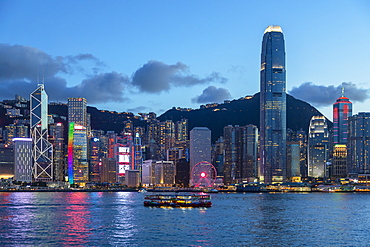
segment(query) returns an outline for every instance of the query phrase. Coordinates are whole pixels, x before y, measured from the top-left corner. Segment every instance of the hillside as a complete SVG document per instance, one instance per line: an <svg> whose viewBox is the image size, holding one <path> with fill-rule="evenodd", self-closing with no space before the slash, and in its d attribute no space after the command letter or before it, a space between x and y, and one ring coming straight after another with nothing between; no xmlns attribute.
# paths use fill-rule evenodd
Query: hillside
<svg viewBox="0 0 370 247"><path fill-rule="evenodd" d="M212 132L212 142L216 141L218 137L223 134L223 127L229 125L237 125L244 126L242 125L252 124L259 127L259 119L260 115L259 108L260 94L258 93L249 99L244 99L234 100L229 103L220 104L215 107L211 107L203 109L199 109L190 111L183 111L175 109L169 110L157 118L162 121L167 120L179 121L182 118L187 118L189 121L189 130L195 127L208 127ZM308 130L310 120L313 115L319 116L323 115L315 108L303 101L297 99L287 94L287 128L294 130L298 130L302 129L306 131ZM330 129L332 127L332 123L328 121Z"/></svg>
<svg viewBox="0 0 370 247"><path fill-rule="evenodd" d="M234 100L230 102L200 109L188 110L189 111L172 108L157 118L161 121L170 120L177 121L183 118L188 119L189 125L189 130L195 127L208 127L212 132L212 142L216 141L223 133L224 126L231 125L242 125L252 124L259 127L259 106L260 94L258 93L253 96L245 99ZM94 107L88 107L87 110L91 117L91 121L92 129L108 131L112 131L119 133L123 130L125 121L130 119L135 126L146 126L146 121L140 121L139 116L135 116L131 113L124 112L120 113L116 112L100 110ZM302 129L307 131L311 117L315 115L322 115L319 111L304 101L298 100L287 94L287 127L293 130L298 130ZM68 112L67 105L54 105L49 105L49 114L53 115L55 121L63 122L67 129L66 122ZM6 110L0 107L0 127L10 124L17 118L10 118L5 114ZM18 119L29 119L28 113L30 108L22 109L25 117L18 117ZM332 122L328 121L330 129L332 126Z"/></svg>

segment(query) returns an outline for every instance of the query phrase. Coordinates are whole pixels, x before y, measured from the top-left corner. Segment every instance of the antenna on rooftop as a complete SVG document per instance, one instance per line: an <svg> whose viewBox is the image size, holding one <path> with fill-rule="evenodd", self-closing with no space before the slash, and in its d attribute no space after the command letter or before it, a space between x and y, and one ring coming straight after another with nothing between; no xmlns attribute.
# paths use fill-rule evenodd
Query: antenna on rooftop
<svg viewBox="0 0 370 247"><path fill-rule="evenodd" d="M341 93L342 93L342 97L344 97L344 86L342 82Z"/></svg>

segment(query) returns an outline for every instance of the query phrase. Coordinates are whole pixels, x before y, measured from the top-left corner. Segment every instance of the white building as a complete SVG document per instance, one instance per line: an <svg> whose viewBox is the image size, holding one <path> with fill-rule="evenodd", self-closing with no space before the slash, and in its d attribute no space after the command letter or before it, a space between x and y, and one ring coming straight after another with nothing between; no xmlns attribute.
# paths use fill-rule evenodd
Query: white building
<svg viewBox="0 0 370 247"><path fill-rule="evenodd" d="M13 138L14 148L14 180L18 181L27 182L32 182L32 171L33 165L32 167L33 162L32 155L32 139L30 138Z"/></svg>

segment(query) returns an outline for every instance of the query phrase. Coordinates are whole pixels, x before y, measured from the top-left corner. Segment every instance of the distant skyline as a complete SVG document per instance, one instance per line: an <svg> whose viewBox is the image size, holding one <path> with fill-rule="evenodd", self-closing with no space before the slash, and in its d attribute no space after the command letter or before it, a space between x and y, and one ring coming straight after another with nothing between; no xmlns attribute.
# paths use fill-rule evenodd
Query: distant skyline
<svg viewBox="0 0 370 247"><path fill-rule="evenodd" d="M0 99L12 99L16 93L26 98L37 88L37 73L40 81L44 76L45 88L51 102L67 102L67 97L85 97L89 106L120 112L129 111L135 113L153 111L159 115L172 107L197 108L203 104L235 99L259 92L261 50L260 46L265 28L270 25L281 25L285 37L287 93L311 104L332 121L332 105L341 95L342 83L345 88L345 94L353 103L353 114L370 111L369 102L370 79L368 75L370 51L370 32L366 31L370 23L370 2L358 0L350 1L339 0L315 1L225 1L163 1L117 1L39 1L10 1L2 0L0 6Z"/></svg>

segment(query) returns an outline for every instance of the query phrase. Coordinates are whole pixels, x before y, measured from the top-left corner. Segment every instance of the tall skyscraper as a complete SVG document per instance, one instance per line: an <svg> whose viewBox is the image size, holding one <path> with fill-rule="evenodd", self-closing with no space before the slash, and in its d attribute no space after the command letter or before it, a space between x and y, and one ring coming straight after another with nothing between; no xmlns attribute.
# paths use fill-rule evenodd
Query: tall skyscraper
<svg viewBox="0 0 370 247"><path fill-rule="evenodd" d="M86 98L68 98L68 120L69 124L68 141L68 175L69 183L72 184L76 183L77 184L83 185L88 182L89 176L89 170L87 158L88 156L88 150L87 146L88 140L88 128L87 111Z"/></svg>
<svg viewBox="0 0 370 247"><path fill-rule="evenodd" d="M198 163L202 161L212 162L211 161L211 130L205 127L194 127L190 132L190 174L191 172L193 167Z"/></svg>
<svg viewBox="0 0 370 247"><path fill-rule="evenodd" d="M85 127L87 127L88 123L87 116L87 102L85 98L68 98L68 121L69 123L73 122L77 125L81 125Z"/></svg>
<svg viewBox="0 0 370 247"><path fill-rule="evenodd" d="M342 94L333 105L333 140L334 144L346 144L347 142L347 137L348 117L352 117L352 104L347 97L344 96L344 88L342 88Z"/></svg>
<svg viewBox="0 0 370 247"><path fill-rule="evenodd" d="M48 140L48 97L44 89L44 84L38 84L37 89L29 95L31 99L30 106L30 124L31 134L33 145L33 163L34 161L33 177L35 181L53 181L53 148L52 144Z"/></svg>
<svg viewBox="0 0 370 247"><path fill-rule="evenodd" d="M348 172L351 173L370 174L370 112L361 112L353 116L348 118L348 131L349 129L348 138L348 151L347 162Z"/></svg>
<svg viewBox="0 0 370 247"><path fill-rule="evenodd" d="M88 157L86 128L80 125L76 125L72 121L69 126L68 141L68 180L70 184L75 184L84 185L88 182L89 176Z"/></svg>
<svg viewBox="0 0 370 247"><path fill-rule="evenodd" d="M286 180L286 92L285 49L283 32L280 26L268 26L264 33L262 45L261 60L260 83L260 159L262 178L265 183L282 182Z"/></svg>
<svg viewBox="0 0 370 247"><path fill-rule="evenodd" d="M308 176L317 178L321 177L325 177L326 173L326 164L328 160L328 145L329 137L327 124L324 116L313 116L311 119L309 128L308 151Z"/></svg>

